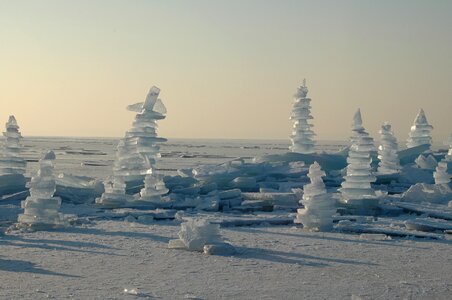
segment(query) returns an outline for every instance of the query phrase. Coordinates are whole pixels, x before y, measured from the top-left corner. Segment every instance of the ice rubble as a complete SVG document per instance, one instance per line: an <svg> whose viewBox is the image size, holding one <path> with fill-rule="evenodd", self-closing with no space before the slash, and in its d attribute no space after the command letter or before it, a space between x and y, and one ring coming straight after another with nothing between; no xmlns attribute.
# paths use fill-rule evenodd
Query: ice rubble
<svg viewBox="0 0 452 300"><path fill-rule="evenodd" d="M320 165L316 162L310 166L308 176L312 182L304 186L304 193L301 202L304 206L304 209L299 209L294 223L302 223L304 228L319 231L326 231L331 229L333 225L333 217L332 217L336 210L335 201L326 191L325 185L322 179L326 174L321 169Z"/></svg>
<svg viewBox="0 0 452 300"><path fill-rule="evenodd" d="M292 144L290 148L292 152L307 154L314 153L314 147L315 143L313 139L315 135L312 129L313 125L308 123L308 120L313 119L310 111L311 107L310 105L311 99L306 97L308 92L306 85L306 80L304 80L303 85L299 87L296 94L294 95L295 99L290 119L293 121L293 128L292 135L290 136Z"/></svg>
<svg viewBox="0 0 452 300"><path fill-rule="evenodd" d="M166 110L165 106L159 98L160 89L154 86L150 90L144 102L138 103L128 106L128 110L138 113L130 130L126 132L125 136L119 143L117 147L116 156L113 169L113 176L114 178L112 183L106 183L105 192L102 197L97 199L96 203L103 206L112 208L122 206L129 202L133 205L137 199L140 203L150 200L155 200L156 198L150 199L149 195L152 193L156 194L166 190L162 181L156 176L154 167L156 162L156 159L160 157L160 148L158 144L167 140L157 136L157 121L165 118ZM125 195L129 190L127 189L136 186L142 186L145 176L148 184L143 191L143 197L130 197ZM159 191L153 185L153 181L158 181Z"/></svg>
<svg viewBox="0 0 452 300"><path fill-rule="evenodd" d="M20 141L22 138L17 122L14 116L10 116L8 121L5 125L6 129L3 133L5 138L0 156L0 196L25 190L26 180L24 176L26 169L26 161L21 156L22 147Z"/></svg>
<svg viewBox="0 0 452 300"><path fill-rule="evenodd" d="M401 169L400 162L399 158L397 153L398 147L397 141L391 129L391 125L387 122L386 122L381 126L381 130L379 132L381 135L381 144L378 149L378 157L380 160L378 167L378 174L390 174L399 173Z"/></svg>
<svg viewBox="0 0 452 300"><path fill-rule="evenodd" d="M375 192L371 186L371 182L375 182L376 178L372 174L371 161L372 163L371 152L375 150L373 140L365 130L362 124L361 112L360 112L359 108L354 117L354 121L352 127L354 134L352 138L352 143L347 160L348 164L347 169L347 175L345 176L345 180L342 184L340 190L343 202L352 206L362 207L367 206L374 206L378 204Z"/></svg>
<svg viewBox="0 0 452 300"><path fill-rule="evenodd" d="M255 163L288 163L303 162L307 164L311 164L317 161L325 171L339 170L346 167L347 163L346 158L347 154L343 152L330 154L329 153L315 154L317 153L310 154L306 154L289 152L284 154L276 154L266 155L254 158L253 161Z"/></svg>
<svg viewBox="0 0 452 300"><path fill-rule="evenodd" d="M228 243L224 242L221 237L219 230L219 225L210 223L207 219L190 219L181 224L181 229L178 234L179 238L180 239L170 240L168 247L175 249L183 249L191 251L197 251L215 255L231 255L235 253L234 247Z"/></svg>
<svg viewBox="0 0 452 300"><path fill-rule="evenodd" d="M433 175L435 180L435 184L449 184L450 182L450 176L448 173L448 166L446 161L444 160L439 162Z"/></svg>
<svg viewBox="0 0 452 300"><path fill-rule="evenodd" d="M37 175L32 177L30 184L30 196L26 198L26 200L22 201L21 205L24 210L24 213L19 215L18 220L19 223L34 228L48 228L62 226L64 223L63 215L59 211L62 200L58 197L54 197L56 186L55 180L53 172L54 167L53 162L56 158L53 151L49 151L39 162L40 167Z"/></svg>
<svg viewBox="0 0 452 300"><path fill-rule="evenodd" d="M407 148L415 147L420 145L427 144L430 146L432 142L431 133L433 126L428 123L424 110L421 108L415 119L413 124L409 133L409 137L407 140Z"/></svg>

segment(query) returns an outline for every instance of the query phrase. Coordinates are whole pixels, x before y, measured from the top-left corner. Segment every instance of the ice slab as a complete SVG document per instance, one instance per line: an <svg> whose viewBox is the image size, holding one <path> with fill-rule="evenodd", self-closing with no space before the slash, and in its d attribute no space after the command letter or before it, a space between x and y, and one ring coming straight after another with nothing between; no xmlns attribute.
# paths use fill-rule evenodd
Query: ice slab
<svg viewBox="0 0 452 300"><path fill-rule="evenodd" d="M17 193L26 190L26 178L21 174L8 174L4 175L0 175L0 196L5 195Z"/></svg>
<svg viewBox="0 0 452 300"><path fill-rule="evenodd" d="M379 225L378 223L372 224L361 224L355 223L348 221L340 221L335 228L342 232L349 232L363 234L383 234L388 236L401 237L412 237L423 238L440 239L444 239L444 235L440 234L423 232L421 231L408 230L400 227L390 227L386 225Z"/></svg>
<svg viewBox="0 0 452 300"><path fill-rule="evenodd" d="M319 154L306 154L290 152L289 153L283 154L266 155L261 157L254 158L254 162L287 162L285 163L302 161L306 164L311 164L317 161L324 170L328 172L332 170L341 170L347 166L346 157L342 155L338 154L329 154L325 153Z"/></svg>
<svg viewBox="0 0 452 300"><path fill-rule="evenodd" d="M412 186L404 193L402 197L402 201L413 203L420 203L425 202L441 204L447 204L452 198L452 190L448 185L444 184L431 184L419 183Z"/></svg>
<svg viewBox="0 0 452 300"><path fill-rule="evenodd" d="M419 214L428 216L434 218L449 220L452 220L452 209L445 205L434 204L428 203L419 203L397 202L393 202L393 205L397 206L409 212L413 212Z"/></svg>
<svg viewBox="0 0 452 300"><path fill-rule="evenodd" d="M430 145L428 144L423 144L421 145L420 145L402 150L399 151L398 154L400 161L401 165L405 165L411 163L413 163L417 157L426 151L430 150Z"/></svg>
<svg viewBox="0 0 452 300"><path fill-rule="evenodd" d="M70 174L60 173L56 179L56 190L55 195L61 198L63 201L75 203L89 203L93 202L96 198L101 196L104 191L104 187L101 181L94 178L82 176L77 176Z"/></svg>
<svg viewBox="0 0 452 300"><path fill-rule="evenodd" d="M438 219L430 218L417 218L415 219L406 220L405 222L406 229L413 230L429 232L438 231L452 230L452 222Z"/></svg>

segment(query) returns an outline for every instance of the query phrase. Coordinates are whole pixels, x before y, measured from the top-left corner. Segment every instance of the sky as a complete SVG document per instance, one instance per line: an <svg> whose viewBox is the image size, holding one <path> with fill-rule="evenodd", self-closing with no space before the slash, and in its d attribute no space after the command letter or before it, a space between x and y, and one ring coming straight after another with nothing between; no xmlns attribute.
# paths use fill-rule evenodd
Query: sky
<svg viewBox="0 0 452 300"><path fill-rule="evenodd" d="M223 1L201 0L180 1L126 0L121 1L84 0L70 1L64 0L16 1L0 0L0 125L11 115L15 115L24 136L70 136L121 137L131 126L135 114L125 109L127 105L142 101L153 84L161 89L160 95L168 110L167 119L160 121L159 135L170 138L288 139L291 132L290 115L294 93L306 77L312 103L313 124L318 140L344 140L351 135L350 127L355 110L361 108L364 126L378 141L378 130L384 121L391 122L396 135L403 145L419 108L423 108L430 123L434 126L433 137L436 142L444 141L452 132L452 1L382 0L378 1L276 0L233 0Z"/></svg>

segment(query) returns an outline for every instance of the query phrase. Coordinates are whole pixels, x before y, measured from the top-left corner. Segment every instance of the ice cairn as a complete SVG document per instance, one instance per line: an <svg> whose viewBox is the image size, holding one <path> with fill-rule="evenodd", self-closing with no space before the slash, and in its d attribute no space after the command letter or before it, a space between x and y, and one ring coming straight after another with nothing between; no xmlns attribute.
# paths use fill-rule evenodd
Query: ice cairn
<svg viewBox="0 0 452 300"><path fill-rule="evenodd" d="M381 144L378 149L378 157L380 160L378 168L378 173L383 174L390 174L399 173L401 169L400 162L397 151L398 151L398 146L397 141L391 129L391 125L387 122L386 122L381 126L381 130L379 132L381 136Z"/></svg>
<svg viewBox="0 0 452 300"><path fill-rule="evenodd" d="M315 153L314 148L315 143L313 139L315 135L314 131L312 129L313 125L308 123L308 120L313 119L310 111L311 107L310 103L311 99L306 97L308 92L308 89L306 85L306 80L303 80L303 85L298 88L297 92L294 96L295 100L293 106L292 113L290 118L293 122L293 128L291 136L290 136L292 144L290 151L305 154Z"/></svg>
<svg viewBox="0 0 452 300"><path fill-rule="evenodd" d="M354 114L354 121L352 127L354 134L352 138L352 144L350 148L347 160L348 164L345 179L340 190L343 202L352 206L363 208L374 206L378 204L375 192L371 186L371 182L376 182L376 177L372 175L372 171L371 164L372 160L370 152L375 151L373 140L362 125L362 121L360 109Z"/></svg>
<svg viewBox="0 0 452 300"><path fill-rule="evenodd" d="M407 140L407 148L410 148L426 144L431 145L432 142L431 131L434 127L428 123L424 110L420 109L419 113L417 115L409 133L409 137Z"/></svg>
<svg viewBox="0 0 452 300"><path fill-rule="evenodd" d="M448 165L446 161L444 160L443 160L439 162L433 175L435 180L435 184L449 184L450 180L450 176L448 173L447 168L448 170Z"/></svg>
<svg viewBox="0 0 452 300"><path fill-rule="evenodd" d="M126 195L127 185L141 185L145 179L145 187L142 191L142 196L137 200L144 201L149 200L149 195L155 195L150 199L155 200L156 196L163 194L163 191L168 192L161 186L165 184L155 173L154 167L156 159L160 157L160 148L157 144L167 140L157 136L157 120L165 119L166 109L159 97L160 89L154 86L150 90L144 102L137 103L128 106L128 111L138 112L131 129L125 133L125 137L118 143L116 154L116 158L113 169L113 182L106 182L105 187L106 191L100 198L96 199L96 203L105 207L113 208L121 206L128 202L132 202L137 199Z"/></svg>
<svg viewBox="0 0 452 300"><path fill-rule="evenodd" d="M105 182L104 185L105 192L100 197L95 200L96 204L100 205L106 208L117 208L122 206L133 197L126 194L126 184L121 176L114 176L113 181Z"/></svg>
<svg viewBox="0 0 452 300"><path fill-rule="evenodd" d="M207 253L205 254L220 255L231 255L235 253L235 248L230 244L222 240L219 230L219 225L210 223L207 219L189 219L181 224L181 229L178 234L179 239L170 240L168 246L169 248L176 249L182 249L192 251L197 251Z"/></svg>
<svg viewBox="0 0 452 300"><path fill-rule="evenodd" d="M53 151L48 151L39 162L39 169L37 175L32 177L30 184L30 196L26 198L26 200L22 201L21 205L24 210L24 213L19 215L18 220L19 224L38 229L57 227L62 226L64 223L63 215L59 211L61 204L61 199L58 197L54 197L56 186L55 180L53 172L54 167L53 162L56 158Z"/></svg>
<svg viewBox="0 0 452 300"><path fill-rule="evenodd" d="M26 181L24 175L26 171L26 161L21 156L21 151L22 147L20 141L22 138L17 122L14 116L10 116L8 121L6 124L6 130L3 134L5 138L2 151L0 155L0 194L4 194L13 193L21 190L25 190L25 185Z"/></svg>
<svg viewBox="0 0 452 300"><path fill-rule="evenodd" d="M144 188L140 192L140 196L139 201L145 202L149 202L155 204L163 204L162 195L168 194L169 190L164 183L162 176L158 174L154 174L154 170L151 168L146 175L144 181Z"/></svg>
<svg viewBox="0 0 452 300"><path fill-rule="evenodd" d="M310 178L311 183L304 186L304 193L301 202L305 208L297 210L297 216L294 222L303 224L303 227L310 230L319 231L327 231L331 229L333 224L333 215L336 211L335 202L333 198L327 192L322 177L326 175L317 162L314 162L309 169L308 177Z"/></svg>

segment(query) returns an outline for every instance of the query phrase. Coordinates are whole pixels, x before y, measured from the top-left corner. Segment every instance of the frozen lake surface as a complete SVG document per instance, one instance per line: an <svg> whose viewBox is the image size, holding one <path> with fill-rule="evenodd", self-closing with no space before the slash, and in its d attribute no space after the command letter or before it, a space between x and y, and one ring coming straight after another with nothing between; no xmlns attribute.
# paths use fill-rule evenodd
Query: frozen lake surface
<svg viewBox="0 0 452 300"><path fill-rule="evenodd" d="M233 140L171 139L166 143L161 143L161 151L162 157L157 163L157 169L166 175L175 174L177 169L197 166L207 164L219 164L240 157L250 158L268 154L280 154L288 152L289 141L281 140ZM25 151L24 155L29 162L27 172L29 176L37 167L37 161L42 153L48 150L54 150L57 158L55 167L56 171L100 178L104 178L111 175L113 162L115 158L115 150L119 139L101 138L45 138L33 137L23 139ZM341 149L349 143L342 141L319 141L318 150L333 152Z"/></svg>
<svg viewBox="0 0 452 300"><path fill-rule="evenodd" d="M380 235L363 235L339 233L313 233L292 225L280 226L261 225L237 227L222 227L220 232L239 252L232 257L210 256L196 252L168 249L168 240L177 238L180 220L158 220L148 223L128 222L121 218L103 218L100 213L96 218L86 217L87 223L58 230L11 234L0 236L0 299L7 299L399 299L450 299L452 288L450 277L452 270L452 243L448 234L444 240L408 238L390 238ZM23 143L26 147L25 157L29 160L27 175L37 170L37 161L43 152L54 149L56 156L56 173L62 172L104 179L111 173L117 139L25 138ZM287 152L289 141L199 140L171 140L162 146L162 158L156 166L162 173L172 175L179 168L187 168L205 164L218 164L240 157L250 158L266 154L281 154ZM78 214L95 215L95 208L84 205L72 206L64 204L63 212L76 210ZM318 150L333 152L341 149L347 142L323 142L318 145ZM1 216L19 213L18 205L3 204ZM136 291L136 295L124 293L124 289Z"/></svg>

